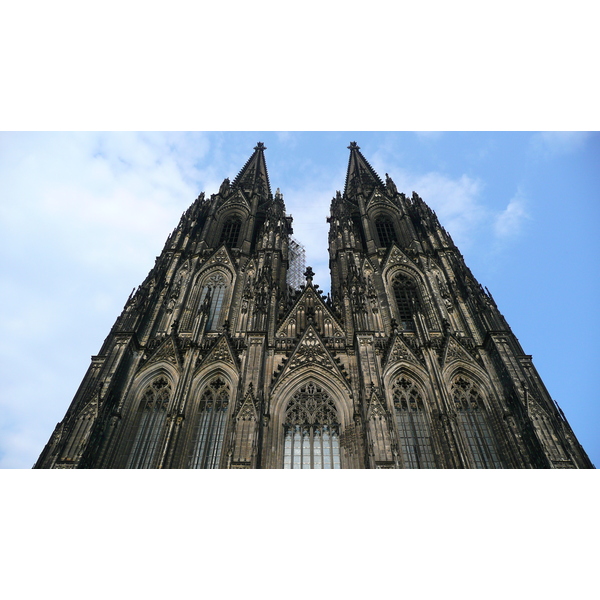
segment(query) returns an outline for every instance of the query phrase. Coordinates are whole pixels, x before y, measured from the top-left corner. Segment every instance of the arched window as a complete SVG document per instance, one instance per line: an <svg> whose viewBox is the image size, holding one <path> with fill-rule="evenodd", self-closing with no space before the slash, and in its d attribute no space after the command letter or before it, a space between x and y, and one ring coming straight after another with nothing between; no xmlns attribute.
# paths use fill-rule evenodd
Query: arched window
<svg viewBox="0 0 600 600"><path fill-rule="evenodd" d="M412 279L402 274L399 274L394 278L393 285L394 294L398 310L399 321L403 330L415 330L414 317L414 313L420 304L416 284Z"/></svg>
<svg viewBox="0 0 600 600"><path fill-rule="evenodd" d="M390 218L386 216L380 216L375 221L376 230L379 241L379 247L387 247L394 242L397 242L396 236L393 224Z"/></svg>
<svg viewBox="0 0 600 600"><path fill-rule="evenodd" d="M432 446L430 428L427 414L424 408L422 398L420 393L412 381L403 376L393 382L392 389L396 420L400 441L400 446L405 468L436 468Z"/></svg>
<svg viewBox="0 0 600 600"><path fill-rule="evenodd" d="M139 405L137 418L138 422L134 441L127 464L127 468L136 469L153 468L154 462L162 435L166 419L168 406L172 393L171 385L163 375L153 381L145 390L141 401Z"/></svg>
<svg viewBox="0 0 600 600"><path fill-rule="evenodd" d="M231 390L229 385L222 377L215 377L202 392L198 408L196 424L193 437L194 441L189 457L189 468L202 469L214 469L219 468L219 463L222 451L225 429L227 420L227 412L231 397Z"/></svg>
<svg viewBox="0 0 600 600"><path fill-rule="evenodd" d="M475 468L502 468L496 449L492 434L490 429L482 396L476 384L463 376L456 376L451 386L451 392L458 418L458 422L463 433Z"/></svg>
<svg viewBox="0 0 600 600"><path fill-rule="evenodd" d="M340 469L340 458L339 437L340 427L336 409L333 401L328 394L312 381L303 386L294 394L287 407L284 423L284 468L290 469Z"/></svg>
<svg viewBox="0 0 600 600"><path fill-rule="evenodd" d="M200 300L200 307L208 306L208 317L206 325L206 331L214 330L218 328L227 287L227 281L224 275L220 271L212 274L204 280L202 294Z"/></svg>
<svg viewBox="0 0 600 600"><path fill-rule="evenodd" d="M241 228L241 219L238 217L233 217L226 220L223 225L219 242L219 247L223 244L230 248L237 247L238 243L238 240Z"/></svg>

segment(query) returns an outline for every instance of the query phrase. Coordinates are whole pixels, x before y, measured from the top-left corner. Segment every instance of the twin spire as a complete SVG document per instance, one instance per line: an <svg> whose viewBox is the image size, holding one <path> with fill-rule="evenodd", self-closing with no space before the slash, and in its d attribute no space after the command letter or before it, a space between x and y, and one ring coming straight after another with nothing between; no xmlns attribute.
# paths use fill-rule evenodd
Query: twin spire
<svg viewBox="0 0 600 600"><path fill-rule="evenodd" d="M356 142L351 142L348 147L350 154L344 189L344 196L351 196L360 191L367 197L371 194L376 187L385 189L386 185L362 154ZM267 148L261 141L254 148L254 152L232 182L231 186L253 191L260 190L268 197L272 196L264 152Z"/></svg>

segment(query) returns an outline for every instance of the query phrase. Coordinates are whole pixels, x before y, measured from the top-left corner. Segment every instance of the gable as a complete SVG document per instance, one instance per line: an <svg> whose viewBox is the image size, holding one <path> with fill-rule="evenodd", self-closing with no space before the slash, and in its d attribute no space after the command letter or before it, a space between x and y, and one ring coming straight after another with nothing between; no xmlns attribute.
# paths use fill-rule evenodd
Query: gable
<svg viewBox="0 0 600 600"><path fill-rule="evenodd" d="M300 295L295 303L277 329L276 334L276 338L294 338L303 332L309 324L313 324L323 337L344 339L345 335L345 331L339 323L333 313L324 302L320 295L312 286L308 286Z"/></svg>
<svg viewBox="0 0 600 600"><path fill-rule="evenodd" d="M219 339L206 355L203 360L199 361L197 368L203 367L212 363L224 363L229 365L239 372L238 360L236 355L229 344L228 339L226 335L221 335Z"/></svg>
<svg viewBox="0 0 600 600"><path fill-rule="evenodd" d="M317 369L325 373L329 376L334 377L343 382L345 386L349 386L349 377L339 359L334 359L313 326L309 325L290 356L289 360L283 359L274 375L273 384L276 384L288 376L298 371L309 371L312 369Z"/></svg>

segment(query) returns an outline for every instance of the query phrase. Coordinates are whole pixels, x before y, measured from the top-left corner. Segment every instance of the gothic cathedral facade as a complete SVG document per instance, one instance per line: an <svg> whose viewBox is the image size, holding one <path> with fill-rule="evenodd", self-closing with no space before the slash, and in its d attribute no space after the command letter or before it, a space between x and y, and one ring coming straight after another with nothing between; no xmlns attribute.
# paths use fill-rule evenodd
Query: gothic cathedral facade
<svg viewBox="0 0 600 600"><path fill-rule="evenodd" d="M63 420L57 426L33 468L594 468L489 293L474 278L452 240L427 204L414 192L410 198L399 192L389 175L382 181L353 141L344 190L333 198L328 222L331 293L325 297L308 266L300 286L289 277L295 258L292 223L279 190L272 194L261 142L234 180L225 179L217 194L199 197L184 214L144 282L132 294L86 374Z"/></svg>

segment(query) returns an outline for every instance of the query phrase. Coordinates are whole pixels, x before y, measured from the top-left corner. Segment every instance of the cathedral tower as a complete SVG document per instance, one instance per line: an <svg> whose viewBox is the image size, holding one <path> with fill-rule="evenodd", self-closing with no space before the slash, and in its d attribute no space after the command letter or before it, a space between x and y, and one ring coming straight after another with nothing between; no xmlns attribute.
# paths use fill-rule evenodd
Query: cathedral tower
<svg viewBox="0 0 600 600"><path fill-rule="evenodd" d="M302 248L291 238L292 224L279 189L271 191L262 142L233 181L225 179L216 195L199 197L184 214L144 282L131 295L84 378L63 420L57 426L34 468L593 468L589 459L487 290L475 280L454 243L429 207L414 192L410 198L399 192L389 176L382 180L352 142L344 191L335 193L328 218L331 296L324 297L309 266L303 274L304 284L296 285Z"/></svg>

